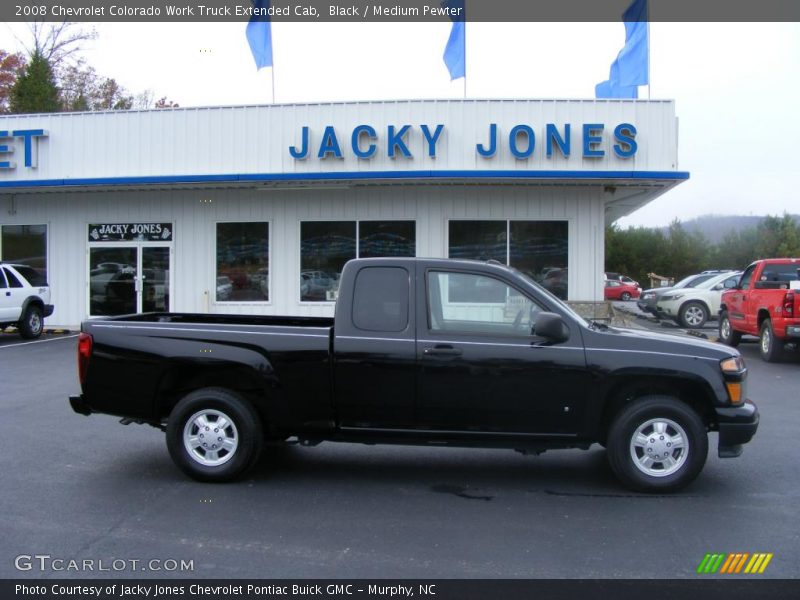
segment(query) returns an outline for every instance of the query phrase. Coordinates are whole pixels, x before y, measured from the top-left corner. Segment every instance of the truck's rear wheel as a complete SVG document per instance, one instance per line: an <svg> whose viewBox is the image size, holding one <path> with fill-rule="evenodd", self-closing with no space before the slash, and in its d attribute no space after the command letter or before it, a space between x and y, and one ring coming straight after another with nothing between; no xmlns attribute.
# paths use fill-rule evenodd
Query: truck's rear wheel
<svg viewBox="0 0 800 600"><path fill-rule="evenodd" d="M704 466L708 451L708 439L705 427L699 416L692 408L676 399L668 396L649 396L634 401L621 410L610 428L607 443L607 452L610 466L618 478L626 487L638 491L654 493L676 491L695 479Z"/></svg>
<svg viewBox="0 0 800 600"><path fill-rule="evenodd" d="M18 324L18 329L21 336L26 339L34 339L41 336L43 329L43 313L41 308L35 304L29 304L25 310Z"/></svg>
<svg viewBox="0 0 800 600"><path fill-rule="evenodd" d="M759 349L762 359L768 362L775 362L779 361L783 353L784 348L784 344L783 340L776 338L771 323L771 319L765 319L762 324L760 330Z"/></svg>
<svg viewBox="0 0 800 600"><path fill-rule="evenodd" d="M200 481L218 482L229 481L241 475L258 461L262 445L262 429L259 417L251 405L238 394L222 388L204 388L190 393L178 402L169 417L166 436L168 449L175 464L189 476Z"/></svg>
<svg viewBox="0 0 800 600"><path fill-rule="evenodd" d="M738 346L741 341L742 336L741 332L735 331L731 324L729 315L727 311L723 311L720 316L719 327L719 341L732 347Z"/></svg>

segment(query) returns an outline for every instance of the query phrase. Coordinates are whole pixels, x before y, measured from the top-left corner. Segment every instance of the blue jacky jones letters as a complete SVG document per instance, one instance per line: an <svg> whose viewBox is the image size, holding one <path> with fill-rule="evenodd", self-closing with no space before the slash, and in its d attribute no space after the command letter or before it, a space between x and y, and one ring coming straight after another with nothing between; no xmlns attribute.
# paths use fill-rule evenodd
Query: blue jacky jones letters
<svg viewBox="0 0 800 600"><path fill-rule="evenodd" d="M368 159L373 157L378 150L378 133L374 127L362 123L354 128L350 136L350 148L353 154L360 159ZM409 146L414 130L412 125L407 124L400 126L388 125L386 132L386 155L391 158L399 157L414 158ZM327 125L324 130L316 154L317 158L323 159L330 158L344 158L342 147L335 129L332 125ZM437 144L444 129L444 124L438 124L432 127L424 123L418 127L425 144L426 154L435 159L437 150ZM289 154L298 161L308 158L312 141L310 127L304 125L301 129L300 144L289 147Z"/></svg>
<svg viewBox="0 0 800 600"><path fill-rule="evenodd" d="M525 160L536 152L536 131L528 124L518 124L511 128L508 135L508 150L516 159ZM569 158L571 154L571 124L565 124L560 127L552 123L546 123L544 134L545 155L550 159L556 152L565 158ZM582 157L587 158L602 158L606 154L602 147L604 137L605 125L601 123L583 124L579 129L582 134ZM621 158L629 158L635 155L638 149L638 145L635 139L637 132L636 127L629 123L621 123L614 128L612 149L615 155ZM497 123L489 124L487 143L476 143L476 151L481 157L490 158L497 154L499 134Z"/></svg>
<svg viewBox="0 0 800 600"><path fill-rule="evenodd" d="M299 143L288 148L290 156L298 160L304 160L315 154L318 159L343 159L347 148L357 159L369 159L376 155L380 149L389 158L413 158L412 148L417 147L422 142L423 151L431 158L436 158L439 142L444 131L444 124L414 126L409 124L387 126L384 144L377 130L372 125L360 124L352 129L348 137L340 137L333 125L325 125L318 143L313 138L310 126L301 127ZM506 143L509 153L519 160L528 159L537 152L537 132L540 137L547 159L557 154L569 159L572 151L572 125L547 123L542 132L527 124L517 124L510 128L507 135L499 129L497 124L493 123L488 126L487 142L478 142L475 147L479 156L490 158L496 155L500 144ZM575 127L580 136L579 147L583 158L603 158L606 154L603 145L607 136L605 123L586 123ZM620 123L613 130L613 142L611 149L618 158L629 158L635 155L638 149L636 127L629 123Z"/></svg>

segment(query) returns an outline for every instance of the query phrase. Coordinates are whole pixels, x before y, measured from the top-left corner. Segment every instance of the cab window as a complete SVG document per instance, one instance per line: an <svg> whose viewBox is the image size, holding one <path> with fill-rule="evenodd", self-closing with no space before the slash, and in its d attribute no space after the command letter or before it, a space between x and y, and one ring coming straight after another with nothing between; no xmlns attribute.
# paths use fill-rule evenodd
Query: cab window
<svg viewBox="0 0 800 600"><path fill-rule="evenodd" d="M399 267L370 267L359 270L355 283L353 302L353 324L359 329L367 331L390 332L401 332L407 328L409 320L408 314L410 281L408 271Z"/></svg>
<svg viewBox="0 0 800 600"><path fill-rule="evenodd" d="M431 331L465 333L479 333L495 335L530 336L536 317L543 309L517 289L502 281L490 276L472 273L435 271L428 273L427 282L428 304L428 323Z"/></svg>

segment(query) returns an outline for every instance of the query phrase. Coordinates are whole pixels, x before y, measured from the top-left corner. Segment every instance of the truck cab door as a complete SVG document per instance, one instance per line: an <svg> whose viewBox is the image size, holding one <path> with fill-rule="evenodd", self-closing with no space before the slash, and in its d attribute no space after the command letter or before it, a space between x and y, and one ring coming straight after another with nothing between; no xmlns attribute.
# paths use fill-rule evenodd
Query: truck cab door
<svg viewBox="0 0 800 600"><path fill-rule="evenodd" d="M738 288L733 291L728 298L728 305L727 309L731 323L735 329L742 331L744 330L749 331L753 330L757 326L749 316L749 305L751 293L750 289L754 273L757 266L754 264L749 266L742 274Z"/></svg>
<svg viewBox="0 0 800 600"><path fill-rule="evenodd" d="M591 385L586 367L582 338L576 326L566 339L555 343L531 332L538 316L546 308L504 280L479 272L430 269L418 282L418 325L417 356L419 368L417 417L417 428L472 433L539 435L572 435L581 428Z"/></svg>
<svg viewBox="0 0 800 600"><path fill-rule="evenodd" d="M408 429L413 426L416 368L414 315L412 310L416 265L407 261L383 259L352 272L344 272L340 289L353 289L353 294L341 295L337 303L334 333L334 394L340 428L348 432L369 429Z"/></svg>

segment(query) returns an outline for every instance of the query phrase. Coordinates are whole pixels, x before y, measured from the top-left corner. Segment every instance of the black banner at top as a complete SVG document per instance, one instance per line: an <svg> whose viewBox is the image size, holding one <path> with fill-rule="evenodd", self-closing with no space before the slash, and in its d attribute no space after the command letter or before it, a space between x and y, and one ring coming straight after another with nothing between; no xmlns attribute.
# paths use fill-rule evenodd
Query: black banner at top
<svg viewBox="0 0 800 600"><path fill-rule="evenodd" d="M88 242L143 242L148 241L171 242L173 238L173 223L105 223L103 224L89 224L88 229Z"/></svg>
<svg viewBox="0 0 800 600"><path fill-rule="evenodd" d="M449 4L438 0L408 0L383 2L379 0L274 0L261 5L269 5L267 17L274 22L429 22L456 20L472 22L618 22L632 0L466 0L464 14L455 14ZM52 21L95 22L244 22L252 18L254 3L248 0L10 0L0 3L0 17L6 22ZM655 22L800 22L800 2L795 0L648 0L649 20Z"/></svg>

